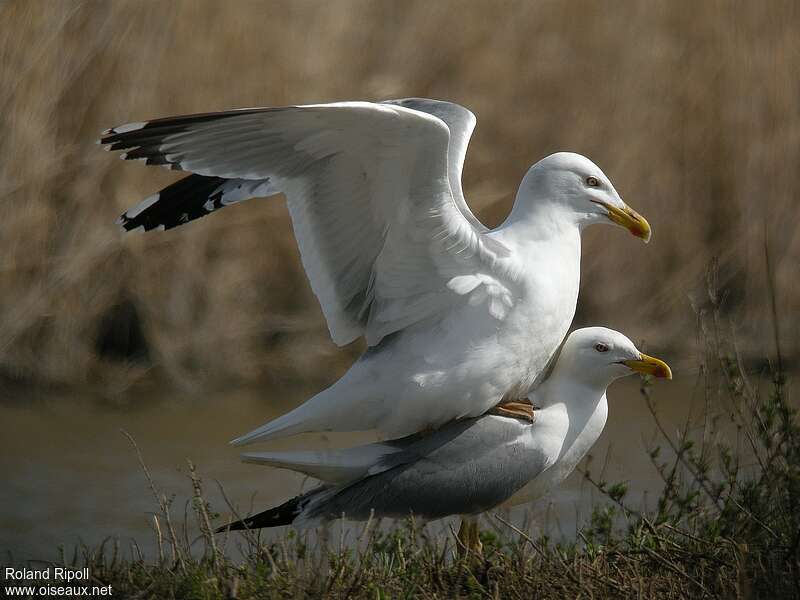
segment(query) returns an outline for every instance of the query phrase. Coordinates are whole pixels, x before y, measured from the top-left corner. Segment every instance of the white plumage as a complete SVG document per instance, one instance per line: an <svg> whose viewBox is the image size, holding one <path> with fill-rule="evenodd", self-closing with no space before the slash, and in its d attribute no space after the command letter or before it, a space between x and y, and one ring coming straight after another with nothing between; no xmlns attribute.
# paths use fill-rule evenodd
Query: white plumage
<svg viewBox="0 0 800 600"><path fill-rule="evenodd" d="M233 192L237 181L251 182L244 189L267 194L279 190L285 194L304 266L323 311L333 340L342 345L364 335L370 348L337 383L288 414L234 441L238 444L308 431L379 429L395 435L409 434L459 418L479 416L505 398L524 398L560 343L573 317L579 285L580 231L590 223L615 221L645 239L650 236L647 222L624 204L606 176L587 158L571 153L557 153L531 167L522 182L511 214L503 225L489 232L469 211L461 190L460 176L467 145L475 120L468 110L453 104L419 98L382 103L352 102L280 108L251 109L157 120L110 129L101 141L112 149L126 151L126 157L195 173L161 192L159 199L120 217L126 229L176 226L243 197Z"/></svg>

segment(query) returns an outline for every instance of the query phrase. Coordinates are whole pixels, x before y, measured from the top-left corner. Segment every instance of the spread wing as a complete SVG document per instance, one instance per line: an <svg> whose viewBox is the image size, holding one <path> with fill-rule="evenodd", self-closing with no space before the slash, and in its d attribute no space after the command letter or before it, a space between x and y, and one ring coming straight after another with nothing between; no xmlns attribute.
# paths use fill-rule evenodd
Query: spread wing
<svg viewBox="0 0 800 600"><path fill-rule="evenodd" d="M407 99L388 100L383 103L397 105L430 114L442 120L448 127L450 134L448 150L448 177L454 201L464 217L477 231L484 232L489 231L474 215L467 204L463 192L461 181L464 163L470 139L476 124L476 119L473 113L465 107L449 102L423 98L405 98Z"/></svg>
<svg viewBox="0 0 800 600"><path fill-rule="evenodd" d="M322 307L333 341L342 346L364 334L369 345L376 345L384 336L436 315L461 298L484 302L494 318L502 319L513 301L498 262L510 253L504 246L484 235L485 230L470 213L460 194L460 166L472 126L469 118L453 119L453 104L441 114L459 127L458 139L452 138L447 123L437 116L397 104L348 102L278 108L257 108L162 119L125 125L107 131L100 142L112 150L125 150L123 157L194 173L191 177L217 178L206 187L214 190L218 202L207 205L209 212L227 199L238 201L242 188L285 193L305 271ZM125 224L158 212L161 201L156 195L122 217ZM457 171L459 197L455 198L451 185ZM450 144L459 166L447 161Z"/></svg>

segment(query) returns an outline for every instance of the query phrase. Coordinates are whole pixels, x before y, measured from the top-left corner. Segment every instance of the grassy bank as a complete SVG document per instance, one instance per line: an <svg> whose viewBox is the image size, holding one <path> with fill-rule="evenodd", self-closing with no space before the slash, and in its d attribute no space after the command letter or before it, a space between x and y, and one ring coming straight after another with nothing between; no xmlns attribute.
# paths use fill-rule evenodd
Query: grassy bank
<svg viewBox="0 0 800 600"><path fill-rule="evenodd" d="M729 540L717 542L697 538L665 524L642 524L625 537L608 544L591 543L581 546L557 545L510 532L504 539L491 532L483 531L483 558L452 558L452 543L422 535L410 524L387 534L366 534L356 550L311 550L290 534L283 542L266 546L252 546L243 564L219 558L166 560L162 565L140 561L126 562L89 554L79 557L79 564L89 564L96 580L112 584L115 597L178 598L454 598L458 597L501 598L641 597L645 598L748 597L755 591L767 598L791 597L796 591L784 570L773 566L784 558L751 551Z"/></svg>

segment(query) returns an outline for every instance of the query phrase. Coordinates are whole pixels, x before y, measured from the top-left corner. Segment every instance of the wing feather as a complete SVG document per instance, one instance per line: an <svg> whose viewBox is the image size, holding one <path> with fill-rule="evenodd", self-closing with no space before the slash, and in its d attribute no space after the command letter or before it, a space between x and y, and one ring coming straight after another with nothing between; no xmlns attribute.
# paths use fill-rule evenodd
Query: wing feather
<svg viewBox="0 0 800 600"><path fill-rule="evenodd" d="M467 293L458 285L447 285L452 278L480 274L483 282L493 281L492 289L509 295L496 261L509 254L499 243L484 236L485 229L466 207L460 185L461 167L475 117L465 109L446 103L432 107L416 99L418 111L407 101L391 104L356 102L274 108L258 108L163 119L109 129L101 141L112 149L125 151L124 158L135 159L222 180L254 181L242 187L256 189L260 182L269 182L269 192L282 191L286 197L303 264L320 303L334 341L342 346L362 335L374 346L386 335L431 317ZM497 319L504 316L495 301L486 307Z"/></svg>
<svg viewBox="0 0 800 600"><path fill-rule="evenodd" d="M476 123L476 119L473 113L466 108L454 103L424 98L406 98L402 99L384 101L384 103L397 105L430 114L442 120L447 126L450 132L450 137L448 149L448 177L454 200L457 206L467 221L479 232L489 231L474 215L468 207L463 193L461 180L463 168L469 142Z"/></svg>

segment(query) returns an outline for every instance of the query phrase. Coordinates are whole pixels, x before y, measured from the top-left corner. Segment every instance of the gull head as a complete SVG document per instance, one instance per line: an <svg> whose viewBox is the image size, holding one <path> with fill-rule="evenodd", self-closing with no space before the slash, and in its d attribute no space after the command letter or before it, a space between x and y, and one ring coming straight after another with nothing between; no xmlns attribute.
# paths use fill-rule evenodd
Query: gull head
<svg viewBox="0 0 800 600"><path fill-rule="evenodd" d="M536 219L542 219L542 209L549 211L558 219L573 223L580 228L597 223L613 223L626 228L634 235L648 242L652 233L648 221L624 202L608 178L597 165L582 155L570 152L558 152L539 161L530 168L522 182L515 206L519 204L536 213Z"/></svg>
<svg viewBox="0 0 800 600"><path fill-rule="evenodd" d="M672 379L671 368L663 361L640 352L626 336L616 331L602 327L590 327L573 331L567 338L559 354L554 373L560 377L587 385L604 389L618 378L637 373L650 375L659 378Z"/></svg>

